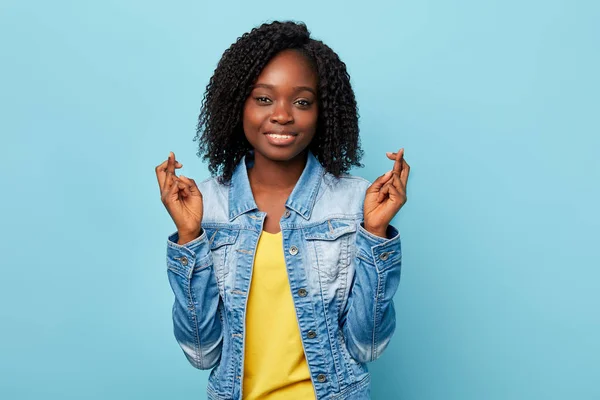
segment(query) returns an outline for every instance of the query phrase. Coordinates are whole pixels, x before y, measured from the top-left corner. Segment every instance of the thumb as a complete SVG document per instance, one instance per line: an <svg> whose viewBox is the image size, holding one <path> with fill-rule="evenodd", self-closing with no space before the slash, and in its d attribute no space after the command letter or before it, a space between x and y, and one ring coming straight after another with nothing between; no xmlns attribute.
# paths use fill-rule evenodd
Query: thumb
<svg viewBox="0 0 600 400"><path fill-rule="evenodd" d="M178 176L186 185L191 195L199 196L203 196L202 195L198 188L194 179L186 177L182 175Z"/></svg>
<svg viewBox="0 0 600 400"><path fill-rule="evenodd" d="M386 182L387 182L392 175L392 171L388 171L383 175L377 178L367 190L367 194L378 193Z"/></svg>

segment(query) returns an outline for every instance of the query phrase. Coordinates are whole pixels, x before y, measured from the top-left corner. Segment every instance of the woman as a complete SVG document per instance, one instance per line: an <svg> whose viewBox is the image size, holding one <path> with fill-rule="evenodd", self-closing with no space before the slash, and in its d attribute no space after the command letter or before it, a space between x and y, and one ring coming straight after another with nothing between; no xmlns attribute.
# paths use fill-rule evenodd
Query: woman
<svg viewBox="0 0 600 400"><path fill-rule="evenodd" d="M198 123L199 155L204 154L213 177L198 184L192 179L174 174L182 166L172 153L156 170L162 201L178 229L167 240L168 277L175 296L173 319L175 337L193 367L211 370L207 389L209 399L370 399L370 378L365 364L377 358L388 344L395 328L395 313L392 299L400 279L401 251L399 232L389 223L405 202L409 168L401 151L386 154L395 166L372 183L347 173L352 165L361 166L356 103L344 62L324 43L310 38L305 24L276 22L264 24L239 38L223 55L207 87Z"/></svg>

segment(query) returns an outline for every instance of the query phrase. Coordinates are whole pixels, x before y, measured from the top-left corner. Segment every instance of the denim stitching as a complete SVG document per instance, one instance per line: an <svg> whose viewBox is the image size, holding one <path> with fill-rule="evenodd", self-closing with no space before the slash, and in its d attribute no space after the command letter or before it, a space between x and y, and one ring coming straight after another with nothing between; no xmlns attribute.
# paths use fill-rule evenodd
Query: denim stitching
<svg viewBox="0 0 600 400"><path fill-rule="evenodd" d="M199 334L199 328L197 323L196 314L195 299L192 292L191 287L191 280L186 281L188 291L188 295L191 302L190 306L191 312L190 314L192 319L192 324L194 328L195 338L196 352L196 356L198 365L204 367L203 362L203 357L201 353L201 346Z"/></svg>

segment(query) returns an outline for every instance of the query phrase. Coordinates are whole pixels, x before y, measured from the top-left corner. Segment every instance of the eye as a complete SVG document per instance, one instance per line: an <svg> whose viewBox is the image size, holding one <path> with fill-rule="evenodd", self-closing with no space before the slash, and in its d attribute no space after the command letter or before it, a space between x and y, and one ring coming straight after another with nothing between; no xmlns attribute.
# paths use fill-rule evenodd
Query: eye
<svg viewBox="0 0 600 400"><path fill-rule="evenodd" d="M257 96L255 98L258 103L266 104L270 103L271 100L267 97L263 96Z"/></svg>
<svg viewBox="0 0 600 400"><path fill-rule="evenodd" d="M296 101L296 103L303 107L309 107L312 103L307 100L303 99L299 99L301 100Z"/></svg>

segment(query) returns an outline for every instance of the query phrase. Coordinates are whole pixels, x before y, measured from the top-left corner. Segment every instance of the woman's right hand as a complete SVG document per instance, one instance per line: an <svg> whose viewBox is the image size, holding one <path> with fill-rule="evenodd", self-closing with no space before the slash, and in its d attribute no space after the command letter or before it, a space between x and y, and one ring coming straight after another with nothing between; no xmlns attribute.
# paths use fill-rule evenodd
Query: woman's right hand
<svg viewBox="0 0 600 400"><path fill-rule="evenodd" d="M174 153L170 152L168 159L156 167L156 173L161 194L161 200L176 225L179 234L180 244L188 242L200 236L203 211L203 202L202 195L193 179L182 176L177 177L175 174L175 169L181 168L182 164L176 161Z"/></svg>

